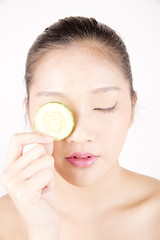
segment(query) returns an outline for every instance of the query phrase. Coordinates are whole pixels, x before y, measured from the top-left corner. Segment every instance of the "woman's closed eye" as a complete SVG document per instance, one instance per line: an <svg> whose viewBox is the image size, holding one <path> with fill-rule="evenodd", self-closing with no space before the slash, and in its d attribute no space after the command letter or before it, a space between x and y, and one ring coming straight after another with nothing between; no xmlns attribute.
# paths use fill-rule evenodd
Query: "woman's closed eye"
<svg viewBox="0 0 160 240"><path fill-rule="evenodd" d="M100 110L105 112L106 113L110 113L115 111L117 103L116 101L116 104L113 106L109 108L94 108L94 110Z"/></svg>

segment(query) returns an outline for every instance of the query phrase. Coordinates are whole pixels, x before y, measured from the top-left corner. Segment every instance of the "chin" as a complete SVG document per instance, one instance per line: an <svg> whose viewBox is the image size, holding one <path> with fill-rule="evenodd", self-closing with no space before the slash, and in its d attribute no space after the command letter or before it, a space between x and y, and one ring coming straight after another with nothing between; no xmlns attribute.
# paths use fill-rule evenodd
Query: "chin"
<svg viewBox="0 0 160 240"><path fill-rule="evenodd" d="M77 187L84 188L90 187L97 183L96 179L95 181L91 180L93 181L89 180L91 181L80 181L73 179L63 179L66 181L70 184Z"/></svg>
<svg viewBox="0 0 160 240"><path fill-rule="evenodd" d="M74 186L84 188L90 187L96 184L101 178L100 176L93 176L93 173L90 177L90 175L86 173L84 177L84 173L85 172L81 171L80 170L81 174L65 174L61 172L56 169L58 174L61 178L64 181Z"/></svg>

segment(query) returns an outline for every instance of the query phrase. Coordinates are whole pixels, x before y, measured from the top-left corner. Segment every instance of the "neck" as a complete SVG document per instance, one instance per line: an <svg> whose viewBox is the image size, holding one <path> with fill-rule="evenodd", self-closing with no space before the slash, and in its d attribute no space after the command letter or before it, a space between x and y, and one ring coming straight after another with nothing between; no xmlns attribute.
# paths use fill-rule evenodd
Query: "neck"
<svg viewBox="0 0 160 240"><path fill-rule="evenodd" d="M116 206L122 194L122 182L124 182L123 173L123 168L120 167L118 161L116 161L112 168L95 184L91 186L87 187L78 187L71 184L66 181L56 172L56 188L59 210L61 212L65 214L77 214L78 216L82 215L83 216L87 214L92 215L90 214L102 212L108 208L109 209L112 207Z"/></svg>

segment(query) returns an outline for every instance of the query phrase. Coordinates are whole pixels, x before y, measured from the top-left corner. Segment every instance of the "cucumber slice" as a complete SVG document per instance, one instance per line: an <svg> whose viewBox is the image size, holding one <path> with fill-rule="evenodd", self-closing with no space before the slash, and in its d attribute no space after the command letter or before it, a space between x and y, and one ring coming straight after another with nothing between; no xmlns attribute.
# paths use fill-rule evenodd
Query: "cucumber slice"
<svg viewBox="0 0 160 240"><path fill-rule="evenodd" d="M70 109L63 104L59 102L48 102L50 103L46 103L39 107L35 114L34 119L33 121L35 130L40 133L53 137L55 142L56 141L61 140L65 138L72 132L74 125L74 117Z"/></svg>

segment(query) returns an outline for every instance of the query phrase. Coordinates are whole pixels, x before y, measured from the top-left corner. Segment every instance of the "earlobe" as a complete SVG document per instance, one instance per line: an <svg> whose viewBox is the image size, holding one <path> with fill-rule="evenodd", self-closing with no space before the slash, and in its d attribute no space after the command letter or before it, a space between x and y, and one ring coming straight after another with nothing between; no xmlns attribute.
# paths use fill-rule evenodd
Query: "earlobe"
<svg viewBox="0 0 160 240"><path fill-rule="evenodd" d="M26 97L24 100L25 107L28 114L28 102Z"/></svg>
<svg viewBox="0 0 160 240"><path fill-rule="evenodd" d="M134 111L132 111L131 118L130 119L129 128L131 128L134 122Z"/></svg>

